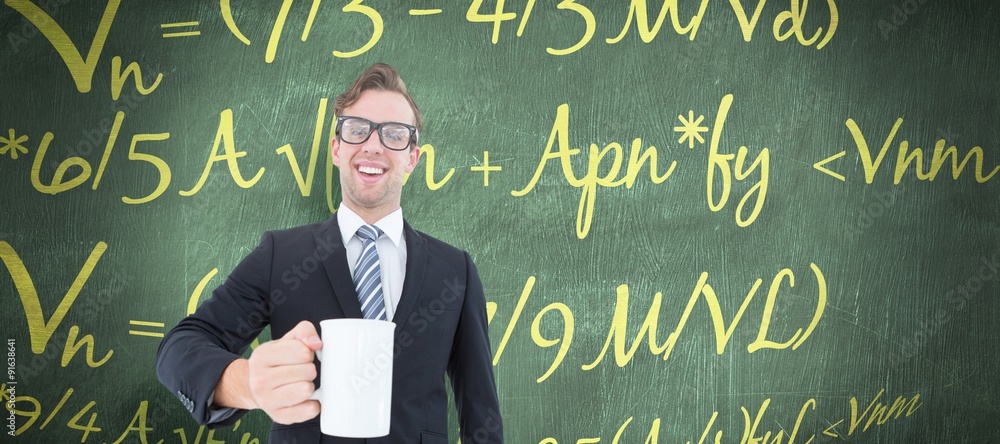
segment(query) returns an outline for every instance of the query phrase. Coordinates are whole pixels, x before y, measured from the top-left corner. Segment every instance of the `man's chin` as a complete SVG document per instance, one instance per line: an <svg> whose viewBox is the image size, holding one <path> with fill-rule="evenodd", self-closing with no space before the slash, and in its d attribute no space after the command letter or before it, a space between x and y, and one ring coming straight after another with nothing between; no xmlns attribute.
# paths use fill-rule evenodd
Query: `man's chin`
<svg viewBox="0 0 1000 444"><path fill-rule="evenodd" d="M354 193L350 200L357 206L364 209L376 209L384 207L390 204L391 199L383 193Z"/></svg>

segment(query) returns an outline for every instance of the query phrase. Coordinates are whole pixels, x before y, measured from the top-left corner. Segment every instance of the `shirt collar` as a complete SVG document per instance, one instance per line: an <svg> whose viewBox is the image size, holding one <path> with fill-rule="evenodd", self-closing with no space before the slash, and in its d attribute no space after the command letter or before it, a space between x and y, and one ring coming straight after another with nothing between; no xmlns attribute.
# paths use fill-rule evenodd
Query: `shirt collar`
<svg viewBox="0 0 1000 444"><path fill-rule="evenodd" d="M338 223L343 241L345 245L355 236L357 231L361 226L367 223L347 206L341 203L338 209ZM394 244L398 248L403 235L403 221L401 207L374 223Z"/></svg>

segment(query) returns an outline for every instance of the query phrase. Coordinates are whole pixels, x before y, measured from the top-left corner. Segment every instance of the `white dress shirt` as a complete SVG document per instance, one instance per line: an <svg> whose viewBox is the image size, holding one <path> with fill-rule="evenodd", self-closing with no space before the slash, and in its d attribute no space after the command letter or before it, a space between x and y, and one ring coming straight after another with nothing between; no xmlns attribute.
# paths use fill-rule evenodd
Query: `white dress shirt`
<svg viewBox="0 0 1000 444"><path fill-rule="evenodd" d="M384 233L376 241L386 313L386 319L392 321L400 299L405 276L407 253L403 229L402 209L398 209L373 224ZM363 243L356 233L361 226L367 223L349 208L341 203L337 212L337 218L343 242L346 247L349 269L352 277L362 250Z"/></svg>

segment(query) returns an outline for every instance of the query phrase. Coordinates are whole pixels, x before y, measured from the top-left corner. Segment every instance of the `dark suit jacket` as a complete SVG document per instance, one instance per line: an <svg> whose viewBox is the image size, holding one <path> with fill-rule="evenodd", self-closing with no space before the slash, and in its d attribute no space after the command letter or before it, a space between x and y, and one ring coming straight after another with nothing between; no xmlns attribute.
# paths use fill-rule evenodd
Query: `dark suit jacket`
<svg viewBox="0 0 1000 444"><path fill-rule="evenodd" d="M318 417L300 424L272 426L269 443L394 443L447 443L447 397L443 377L446 372L452 380L463 443L502 443L502 423L494 381L483 291L476 268L468 254L432 237L416 231L404 222L407 256L404 287L392 322L396 322L390 434L386 437L369 439L337 438L320 434ZM229 277L194 314L182 320L164 337L157 354L157 374L162 384L179 397L198 422L214 428L232 424L247 411L237 411L226 419L212 421L208 403L225 368L242 355L265 326L270 324L272 338L280 338L302 320L312 321L319 332L319 322L325 319L362 317L335 215L324 222L264 234L258 247L242 260Z"/></svg>

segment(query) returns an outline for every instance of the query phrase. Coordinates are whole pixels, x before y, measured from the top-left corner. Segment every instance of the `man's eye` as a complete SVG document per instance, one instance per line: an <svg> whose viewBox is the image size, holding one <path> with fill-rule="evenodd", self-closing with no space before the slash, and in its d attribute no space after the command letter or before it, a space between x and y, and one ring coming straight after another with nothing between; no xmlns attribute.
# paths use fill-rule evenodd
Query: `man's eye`
<svg viewBox="0 0 1000 444"><path fill-rule="evenodd" d="M391 127L383 132L383 136L387 138L395 141L399 141L407 139L409 133L408 129L404 128L395 127Z"/></svg>

